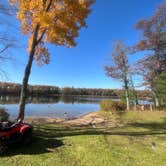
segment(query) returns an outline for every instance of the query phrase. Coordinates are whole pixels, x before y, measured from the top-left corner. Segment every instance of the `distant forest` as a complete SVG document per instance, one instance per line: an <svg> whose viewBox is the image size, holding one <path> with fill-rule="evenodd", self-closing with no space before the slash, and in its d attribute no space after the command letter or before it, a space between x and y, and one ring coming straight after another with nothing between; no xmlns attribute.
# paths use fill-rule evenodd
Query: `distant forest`
<svg viewBox="0 0 166 166"><path fill-rule="evenodd" d="M109 97L118 98L124 94L124 90L122 89L111 89L93 88L80 88L68 87L60 88L56 86L38 85L29 85L28 88L28 95L37 96L56 96L63 95L68 96L66 95L80 96L84 96L103 97ZM21 84L14 83L0 82L0 95L19 95L21 91ZM143 99L144 98L150 97L148 91L139 90L138 92L137 90L138 96L138 97Z"/></svg>

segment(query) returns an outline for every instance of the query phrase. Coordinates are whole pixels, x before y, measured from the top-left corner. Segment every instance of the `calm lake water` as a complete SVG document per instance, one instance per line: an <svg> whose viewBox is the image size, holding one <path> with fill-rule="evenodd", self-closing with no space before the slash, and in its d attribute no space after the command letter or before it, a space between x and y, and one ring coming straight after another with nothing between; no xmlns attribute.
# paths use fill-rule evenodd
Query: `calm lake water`
<svg viewBox="0 0 166 166"><path fill-rule="evenodd" d="M75 118L88 113L98 111L99 109L99 102L104 99L102 98L91 98L67 96L68 97L29 97L27 101L26 109L25 113L26 117L48 117L67 118ZM16 118L16 117L18 113L18 107L19 97L13 96L0 96L0 107L2 107L6 108L8 113L10 114L10 118Z"/></svg>
<svg viewBox="0 0 166 166"><path fill-rule="evenodd" d="M27 117L43 117L64 118L68 118L70 119L82 116L83 115L92 112L98 111L100 109L99 102L105 99L109 99L111 98L102 98L98 97L98 98L69 96L64 96L62 97L29 97L27 100L25 115ZM19 97L17 96L0 96L0 107L4 107L10 115L10 118L16 118L18 113L18 109ZM140 100L139 103L142 104L148 104L151 102L144 100ZM117 99L111 99L113 100L119 100Z"/></svg>

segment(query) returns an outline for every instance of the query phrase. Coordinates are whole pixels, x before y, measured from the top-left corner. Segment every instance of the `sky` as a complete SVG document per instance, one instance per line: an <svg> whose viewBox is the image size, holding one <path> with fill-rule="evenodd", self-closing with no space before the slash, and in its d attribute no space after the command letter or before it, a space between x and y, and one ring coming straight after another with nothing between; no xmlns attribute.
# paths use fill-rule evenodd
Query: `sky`
<svg viewBox="0 0 166 166"><path fill-rule="evenodd" d="M95 4L92 7L92 11L87 20L88 27L81 29L79 37L76 40L78 44L76 47L70 48L61 47L49 44L48 47L51 57L50 65L45 65L41 67L37 66L35 61L33 64L29 81L29 83L34 85L39 84L46 85L50 85L62 87L69 87L94 88L121 88L121 83L116 80L106 77L103 67L104 65L109 63L112 51L113 41L121 39L125 41L127 45L134 45L141 37L140 31L134 29L134 27L137 21L143 18L149 18L153 13L158 5L163 0L96 0ZM6 29L6 32L16 37L17 39L16 47L11 50L10 53L14 60L11 62L1 63L1 67L8 73L8 80L2 80L12 82L21 83L23 77L25 66L27 62L28 55L26 51L28 36L23 36L19 31L20 23L15 18L11 18L6 20L15 27L11 26ZM143 56L142 52L134 55L129 56L131 64ZM134 81L137 86L140 82L140 78L134 76Z"/></svg>

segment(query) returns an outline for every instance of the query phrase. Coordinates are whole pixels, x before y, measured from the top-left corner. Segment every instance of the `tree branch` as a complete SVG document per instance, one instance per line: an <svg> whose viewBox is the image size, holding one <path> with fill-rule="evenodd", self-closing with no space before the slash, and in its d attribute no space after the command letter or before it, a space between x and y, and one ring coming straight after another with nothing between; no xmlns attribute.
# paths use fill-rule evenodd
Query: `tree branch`
<svg viewBox="0 0 166 166"><path fill-rule="evenodd" d="M42 39L43 38L45 33L46 33L46 29L44 30L43 31L40 37L38 38L36 43L39 44ZM48 12L51 6L52 2L52 0L50 0L50 1L46 9L46 12ZM43 0L43 6L46 2L46 0ZM58 18L55 18L55 24L57 22Z"/></svg>
<svg viewBox="0 0 166 166"><path fill-rule="evenodd" d="M1 51L0 49L0 54L1 54L10 47L10 44L6 45Z"/></svg>
<svg viewBox="0 0 166 166"><path fill-rule="evenodd" d="M51 6L52 2L52 0L50 0L50 1L46 9L46 12L48 12Z"/></svg>

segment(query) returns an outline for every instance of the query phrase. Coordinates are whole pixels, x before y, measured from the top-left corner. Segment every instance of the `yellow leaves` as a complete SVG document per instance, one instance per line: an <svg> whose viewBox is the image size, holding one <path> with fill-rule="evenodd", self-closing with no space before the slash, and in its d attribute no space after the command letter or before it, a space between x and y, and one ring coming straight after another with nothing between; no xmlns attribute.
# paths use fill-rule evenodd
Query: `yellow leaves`
<svg viewBox="0 0 166 166"><path fill-rule="evenodd" d="M49 28L49 27L52 23L53 18L52 17L52 13L48 12L43 12L40 16L39 20L40 19L39 23L40 21L40 26L42 26L42 28Z"/></svg>
<svg viewBox="0 0 166 166"><path fill-rule="evenodd" d="M28 42L28 44L27 51L30 52L32 45L33 39L33 35L30 35Z"/></svg>
<svg viewBox="0 0 166 166"><path fill-rule="evenodd" d="M40 42L36 48L35 51L35 58L38 65L41 66L44 64L49 64L50 60L50 55L48 51L49 50L45 48L44 42Z"/></svg>
<svg viewBox="0 0 166 166"><path fill-rule="evenodd" d="M42 66L44 64L48 64L50 61L50 55L48 51L49 50L45 48L45 45L43 41L41 41L35 48L35 57L34 55L37 64L40 66ZM29 39L27 51L30 52L31 50L33 39L33 35L31 35Z"/></svg>
<svg viewBox="0 0 166 166"><path fill-rule="evenodd" d="M84 4L85 0L79 0L79 2L80 4Z"/></svg>
<svg viewBox="0 0 166 166"><path fill-rule="evenodd" d="M64 45L68 47L76 46L75 39L78 35L78 32L81 27L85 27L86 25L85 19L86 19L90 11L90 6L95 0L9 0L10 4L15 6L18 8L17 17L21 23L21 27L23 34L30 34L28 45L28 51L30 51L32 44L32 38L36 25L39 25L38 34L37 39L40 39L40 41L36 43L35 56L36 60L38 64L47 63L49 62L49 57L48 50L44 46L44 42L47 42L58 45Z"/></svg>

